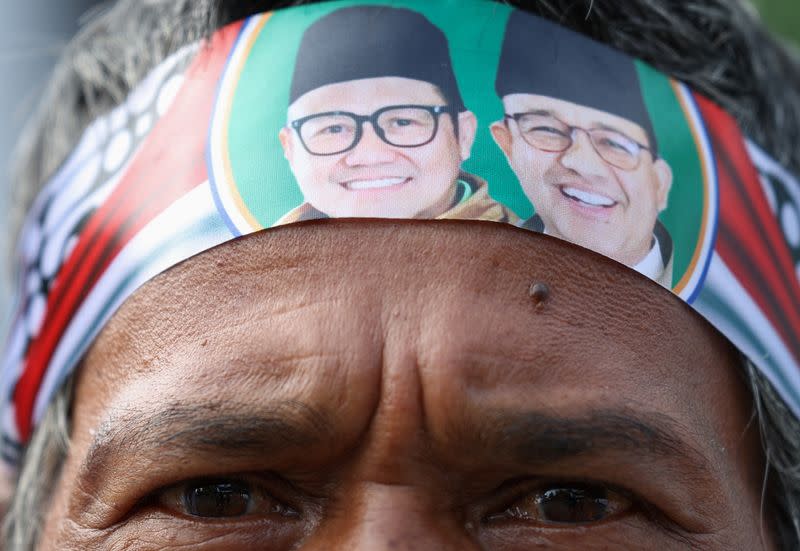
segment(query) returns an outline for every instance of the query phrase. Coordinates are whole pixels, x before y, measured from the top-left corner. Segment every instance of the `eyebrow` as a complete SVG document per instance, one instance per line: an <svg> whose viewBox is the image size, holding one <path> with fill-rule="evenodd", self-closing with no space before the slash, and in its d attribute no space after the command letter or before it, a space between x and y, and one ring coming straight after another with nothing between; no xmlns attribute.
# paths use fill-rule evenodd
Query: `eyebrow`
<svg viewBox="0 0 800 551"><path fill-rule="evenodd" d="M603 123L598 123L595 128L598 129L606 130L615 132L629 139L638 143L638 140L634 139L629 133L622 130L612 125L607 124ZM645 145L645 147L649 147L649 144L639 144L641 145Z"/></svg>
<svg viewBox="0 0 800 551"><path fill-rule="evenodd" d="M634 453L641 458L677 461L688 466L694 471L707 474L711 468L711 463L701 451L685 437L681 436L685 431L672 419L660 414L642 414L625 411L609 410L596 410L585 413L578 417L568 417L542 412L524 412L496 411L484 416L480 432L485 445L494 453L502 453L520 463L532 466L548 464L569 459L613 453Z"/></svg>
<svg viewBox="0 0 800 551"><path fill-rule="evenodd" d="M151 411L146 410L130 411L114 416L102 424L93 441L81 466L81 474L97 473L114 458L120 455L131 455L141 451L157 450L159 456L168 455L180 457L188 453L216 456L224 450L226 460L237 458L252 459L268 456L271 451L310 447L332 437L334 430L324 414L304 403L292 400L282 402L270 408L259 408L257 414L245 411L246 406L217 403L196 403L176 402Z"/></svg>
<svg viewBox="0 0 800 551"><path fill-rule="evenodd" d="M225 460L251 460L269 456L272 451L307 450L335 437L333 428L325 415L306 404L295 401L286 401L268 409L259 409L258 413L239 412L228 404L200 403L174 403L153 411L126 412L105 422L98 431L81 467L79 477L90 481L112 464L114 458L156 451L160 456L184 457L188 453L218 458L223 451ZM694 478L707 478L713 469L711 463L701 451L680 434L685 432L669 417L658 414L644 414L622 410L594 410L572 417L540 411L528 412L497 410L483 414L479 426L459 425L451 434L462 448L467 443L531 468L541 467L572 459L608 456L612 454L635 454L637 459L664 460L682 465Z"/></svg>
<svg viewBox="0 0 800 551"><path fill-rule="evenodd" d="M533 110L525 112L527 113L539 116L549 116L554 118L558 118L556 114L551 110L541 109L535 109Z"/></svg>

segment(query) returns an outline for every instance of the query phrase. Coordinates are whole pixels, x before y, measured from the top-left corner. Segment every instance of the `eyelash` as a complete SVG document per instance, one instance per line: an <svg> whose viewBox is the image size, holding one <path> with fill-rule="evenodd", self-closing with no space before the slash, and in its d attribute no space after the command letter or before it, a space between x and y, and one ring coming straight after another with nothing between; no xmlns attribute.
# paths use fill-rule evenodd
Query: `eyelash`
<svg viewBox="0 0 800 551"><path fill-rule="evenodd" d="M481 521L484 524L512 522L527 522L523 519L505 519L501 518L515 503L535 494L554 488L574 488L578 487L600 489L628 500L629 506L623 511L600 520L583 523L560 523L552 522L539 524L550 529L568 529L577 526L590 527L615 521L625 517L640 514L652 519L653 513L659 510L630 490L602 481L586 479L532 479L524 478L506 481L497 488L498 497L492 499L489 508L489 512L482 516Z"/></svg>
<svg viewBox="0 0 800 551"><path fill-rule="evenodd" d="M242 516L224 517L205 517L190 514L183 510L188 508L185 498L186 492L193 487L198 488L227 484L247 487L251 501L274 501L280 510L271 510L268 514L288 518L298 518L303 516L304 508L299 506L295 496L289 498L289 494L297 494L297 490L288 482L274 474L225 474L216 476L212 475L191 478L158 488L151 492L141 500L135 509L151 508L164 510L169 513L208 523L222 522L248 522L259 516L249 511Z"/></svg>

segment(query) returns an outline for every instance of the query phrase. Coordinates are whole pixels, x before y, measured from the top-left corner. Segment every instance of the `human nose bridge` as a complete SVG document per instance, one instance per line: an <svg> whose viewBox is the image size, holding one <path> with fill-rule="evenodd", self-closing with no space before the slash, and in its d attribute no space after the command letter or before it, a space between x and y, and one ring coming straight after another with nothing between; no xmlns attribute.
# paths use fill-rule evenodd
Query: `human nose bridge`
<svg viewBox="0 0 800 551"><path fill-rule="evenodd" d="M605 160L600 156L593 143L589 131L585 129L572 127L571 132L571 145L562 153L560 158L562 165L578 172L602 172L605 167Z"/></svg>
<svg viewBox="0 0 800 551"><path fill-rule="evenodd" d="M391 145L385 142L380 135L375 121L366 120L362 124L362 130L359 142L355 146L347 155L346 160L349 165L370 164L374 163L391 162L396 157Z"/></svg>
<svg viewBox="0 0 800 551"><path fill-rule="evenodd" d="M411 486L369 483L365 483L347 501L351 507L341 511L324 531L327 537L320 538L330 548L364 551L378 551L391 550L398 551L415 550L426 551L475 550L479 549L471 536L464 516L444 506L442 500L434 494L430 485ZM335 545L331 547L331 535L335 538Z"/></svg>

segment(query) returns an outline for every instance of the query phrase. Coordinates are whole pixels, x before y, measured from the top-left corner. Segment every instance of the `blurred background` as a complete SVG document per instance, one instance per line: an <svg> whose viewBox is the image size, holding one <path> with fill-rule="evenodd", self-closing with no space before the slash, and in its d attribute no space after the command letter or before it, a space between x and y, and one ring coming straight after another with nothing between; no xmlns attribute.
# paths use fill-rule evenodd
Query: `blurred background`
<svg viewBox="0 0 800 551"><path fill-rule="evenodd" d="M800 1L796 0L755 0L754 3L769 26L777 33L785 37L800 47Z"/></svg>
<svg viewBox="0 0 800 551"><path fill-rule="evenodd" d="M8 162L20 130L38 102L40 92L62 49L81 24L94 10L101 9L109 1L86 0L0 0L0 59L0 131L0 217L4 216L8 199ZM800 48L800 0L753 0L769 27ZM3 327L7 317L7 291L4 278L0 278L0 341L3 337ZM6 260L0 257L0 266ZM0 232L5 230L0 224Z"/></svg>

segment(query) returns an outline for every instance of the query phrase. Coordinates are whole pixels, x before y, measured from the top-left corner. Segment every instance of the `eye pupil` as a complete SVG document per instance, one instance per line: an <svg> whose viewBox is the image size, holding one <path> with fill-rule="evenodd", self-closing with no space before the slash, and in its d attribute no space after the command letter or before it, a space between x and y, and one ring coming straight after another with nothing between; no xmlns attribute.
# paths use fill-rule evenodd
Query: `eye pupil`
<svg viewBox="0 0 800 551"><path fill-rule="evenodd" d="M602 488L577 487L569 488L552 488L545 491L537 498L537 505L543 520L555 523L583 523L601 520L609 514L609 499L607 491Z"/></svg>
<svg viewBox="0 0 800 551"><path fill-rule="evenodd" d="M633 501L620 492L600 484L579 483L552 484L532 489L518 498L501 512L488 516L487 521L531 523L546 526L590 525L594 523L609 520L631 511L634 506Z"/></svg>
<svg viewBox="0 0 800 551"><path fill-rule="evenodd" d="M184 494L184 504L189 515L206 518L227 518L243 516L248 512L251 501L250 490L246 484L231 482L221 482L219 483L205 483L187 487Z"/></svg>

